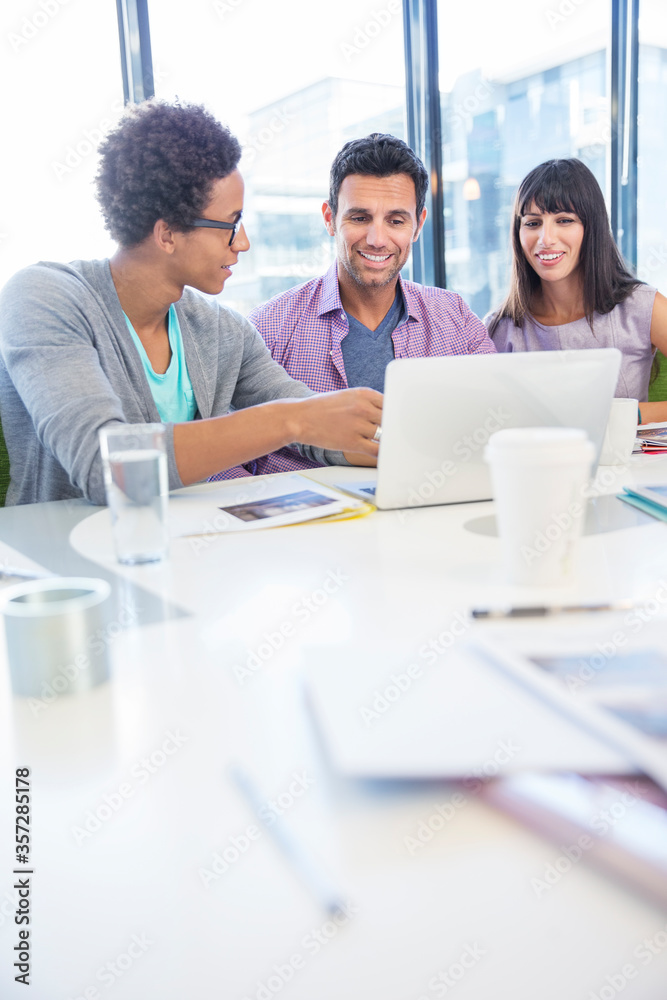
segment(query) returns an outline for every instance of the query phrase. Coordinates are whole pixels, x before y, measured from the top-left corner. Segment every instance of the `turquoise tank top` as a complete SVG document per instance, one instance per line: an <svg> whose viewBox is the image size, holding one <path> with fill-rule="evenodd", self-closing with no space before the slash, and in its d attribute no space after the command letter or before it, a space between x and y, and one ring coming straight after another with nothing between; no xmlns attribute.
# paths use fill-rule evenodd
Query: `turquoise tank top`
<svg viewBox="0 0 667 1000"><path fill-rule="evenodd" d="M127 326L139 353L153 398L162 422L176 423L191 421L196 414L197 405L184 354L181 331L174 304L169 307L167 322L168 334L172 355L169 365L165 373L161 374L154 371L145 350L128 317L124 313Z"/></svg>

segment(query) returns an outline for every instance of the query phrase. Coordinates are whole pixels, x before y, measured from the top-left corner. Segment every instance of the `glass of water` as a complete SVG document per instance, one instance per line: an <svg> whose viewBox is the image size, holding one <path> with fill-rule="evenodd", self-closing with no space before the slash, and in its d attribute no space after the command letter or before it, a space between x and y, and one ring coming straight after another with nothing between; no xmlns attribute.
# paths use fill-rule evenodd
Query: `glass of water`
<svg viewBox="0 0 667 1000"><path fill-rule="evenodd" d="M111 516L113 540L117 558L120 563L132 565L158 561L166 557L168 550L168 524L167 520L168 480L165 434L164 424L117 425L100 429L100 445L104 468L106 494Z"/></svg>

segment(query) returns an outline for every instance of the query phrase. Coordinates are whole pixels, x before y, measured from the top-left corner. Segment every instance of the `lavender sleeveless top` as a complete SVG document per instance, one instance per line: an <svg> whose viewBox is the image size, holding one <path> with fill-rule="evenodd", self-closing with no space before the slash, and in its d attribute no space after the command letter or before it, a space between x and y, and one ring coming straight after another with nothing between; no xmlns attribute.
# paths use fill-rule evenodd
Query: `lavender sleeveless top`
<svg viewBox="0 0 667 1000"><path fill-rule="evenodd" d="M649 380L654 351L650 338L651 319L656 289L642 283L628 297L608 314L593 313L593 330L585 318L559 326L544 326L529 315L525 317L521 328L515 326L507 316L499 321L492 338L498 352L617 347L623 355L615 396L635 398L641 401L647 401ZM484 321L488 329L495 314L489 314Z"/></svg>

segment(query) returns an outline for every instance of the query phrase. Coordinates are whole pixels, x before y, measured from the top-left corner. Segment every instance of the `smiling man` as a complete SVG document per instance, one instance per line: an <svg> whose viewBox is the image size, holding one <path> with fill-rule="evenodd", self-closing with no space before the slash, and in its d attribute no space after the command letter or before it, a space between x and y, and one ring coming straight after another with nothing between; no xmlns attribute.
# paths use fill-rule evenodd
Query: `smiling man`
<svg viewBox="0 0 667 1000"><path fill-rule="evenodd" d="M281 294L251 313L249 318L262 334L274 358L293 376L318 391L364 386L383 391L386 366L393 358L495 352L482 323L455 293L402 280L399 273L409 259L412 244L418 239L426 217L425 200L429 178L421 161L403 141L391 135L375 133L349 142L338 152L331 169L329 198L322 208L325 227L336 243L336 262L325 275ZM251 464L254 472L272 472L313 467L317 463L284 448Z"/></svg>

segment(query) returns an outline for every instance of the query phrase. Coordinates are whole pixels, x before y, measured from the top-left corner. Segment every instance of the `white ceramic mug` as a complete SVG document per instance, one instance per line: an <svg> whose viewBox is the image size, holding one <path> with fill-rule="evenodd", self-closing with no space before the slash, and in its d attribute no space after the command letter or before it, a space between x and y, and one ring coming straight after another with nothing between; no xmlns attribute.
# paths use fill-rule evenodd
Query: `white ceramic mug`
<svg viewBox="0 0 667 1000"><path fill-rule="evenodd" d="M614 398L612 403L599 463L601 465L621 465L626 464L632 453L637 433L638 421L638 400L629 398Z"/></svg>

